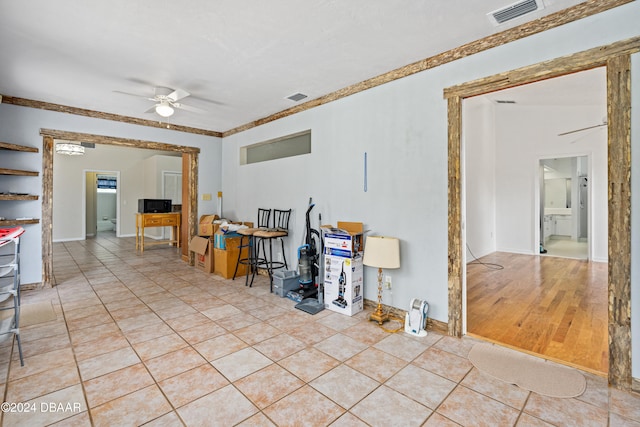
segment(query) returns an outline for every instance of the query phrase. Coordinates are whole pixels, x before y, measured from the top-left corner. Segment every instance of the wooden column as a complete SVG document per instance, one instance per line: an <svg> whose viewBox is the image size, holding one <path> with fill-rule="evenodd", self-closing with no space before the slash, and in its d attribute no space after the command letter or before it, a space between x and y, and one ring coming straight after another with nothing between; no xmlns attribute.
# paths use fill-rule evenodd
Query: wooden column
<svg viewBox="0 0 640 427"><path fill-rule="evenodd" d="M42 161L42 213L41 217L42 247L42 281L43 287L50 287L55 285L53 278L53 246L52 235L53 191L53 168L54 146L54 139L49 136L43 137Z"/></svg>
<svg viewBox="0 0 640 427"><path fill-rule="evenodd" d="M461 196L460 156L461 144L461 106L462 102L460 96L453 96L448 99L448 233L448 296L449 300L448 327L449 335L458 337L462 336L462 310L463 306L462 277L463 268L462 261Z"/></svg>
<svg viewBox="0 0 640 427"><path fill-rule="evenodd" d="M190 265L194 265L194 254L189 251L189 244L191 237L197 234L197 230L198 218L197 214L198 210L198 157L197 153L183 153L182 158L182 186L183 190L182 209L182 239L183 245L181 251L181 258Z"/></svg>
<svg viewBox="0 0 640 427"><path fill-rule="evenodd" d="M631 151L630 134L631 102L630 55L625 54L610 58L607 62L608 120L608 156L609 160L608 179L609 184L608 193L608 218L609 234L608 257L609 295L609 383L619 388L630 389L631 385L631 226Z"/></svg>

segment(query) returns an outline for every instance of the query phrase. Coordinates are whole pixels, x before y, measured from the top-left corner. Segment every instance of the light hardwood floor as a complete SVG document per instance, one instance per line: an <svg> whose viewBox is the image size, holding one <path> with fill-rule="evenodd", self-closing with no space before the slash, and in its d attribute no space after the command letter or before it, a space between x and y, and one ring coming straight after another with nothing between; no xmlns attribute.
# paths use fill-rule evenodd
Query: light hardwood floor
<svg viewBox="0 0 640 427"><path fill-rule="evenodd" d="M467 330L469 334L514 347L593 372L604 374L608 371L607 292L607 264L564 258L532 256L497 252L481 258L481 262L502 265L504 269L497 269L477 263L467 263Z"/></svg>

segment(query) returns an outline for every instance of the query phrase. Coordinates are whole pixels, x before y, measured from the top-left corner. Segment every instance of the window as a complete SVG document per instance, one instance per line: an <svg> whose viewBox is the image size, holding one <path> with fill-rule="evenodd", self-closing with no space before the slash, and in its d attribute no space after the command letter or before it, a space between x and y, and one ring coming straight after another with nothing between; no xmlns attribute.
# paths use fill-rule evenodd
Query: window
<svg viewBox="0 0 640 427"><path fill-rule="evenodd" d="M240 164L243 165L255 163L311 153L311 130L302 132L240 148Z"/></svg>

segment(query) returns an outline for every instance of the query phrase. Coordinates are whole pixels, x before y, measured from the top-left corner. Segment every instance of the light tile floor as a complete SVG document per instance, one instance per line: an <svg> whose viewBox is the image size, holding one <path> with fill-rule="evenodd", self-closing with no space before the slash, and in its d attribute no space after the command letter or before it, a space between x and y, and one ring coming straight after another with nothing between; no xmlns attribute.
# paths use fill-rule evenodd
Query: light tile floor
<svg viewBox="0 0 640 427"><path fill-rule="evenodd" d="M21 368L15 347L7 340L0 349L4 402L16 403L3 416L2 425L129 426L233 426L458 426L640 426L640 396L608 388L605 379L586 374L588 389L576 399L552 399L491 379L478 372L465 357L476 340L451 338L431 332L425 339L385 332L368 320L366 311L351 318L326 310L314 316L294 309L294 302L270 293L267 278L259 277L251 289L241 280L232 281L199 272L180 260L174 248L155 246L137 254L132 239L98 238L93 240L54 244L55 288L23 293L23 304L51 300L57 313L57 320L21 328L25 362Z"/></svg>
<svg viewBox="0 0 640 427"><path fill-rule="evenodd" d="M567 258L584 259L588 259L588 252L589 250L587 241L575 241L568 238L555 236L547 241L544 246L548 253L540 254L543 256L553 256Z"/></svg>

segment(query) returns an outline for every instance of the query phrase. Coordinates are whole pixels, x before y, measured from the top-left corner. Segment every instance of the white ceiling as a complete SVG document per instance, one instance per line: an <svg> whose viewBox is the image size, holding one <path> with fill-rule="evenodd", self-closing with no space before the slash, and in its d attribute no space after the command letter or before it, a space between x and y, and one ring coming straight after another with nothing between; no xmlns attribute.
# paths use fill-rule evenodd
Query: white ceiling
<svg viewBox="0 0 640 427"><path fill-rule="evenodd" d="M175 124L222 132L297 105L285 97L300 91L309 96L304 102L503 30L583 2L579 0L544 0L544 8L496 28L485 14L511 4L515 0L269 0L222 1L218 0L193 0L186 2L163 0L116 0L96 2L83 0L0 0L0 94L133 117L156 120L159 116L144 112L154 104L150 101L113 92L120 91L153 96L153 86L179 88L192 93L183 102L208 111L204 113L177 111L168 121Z"/></svg>

